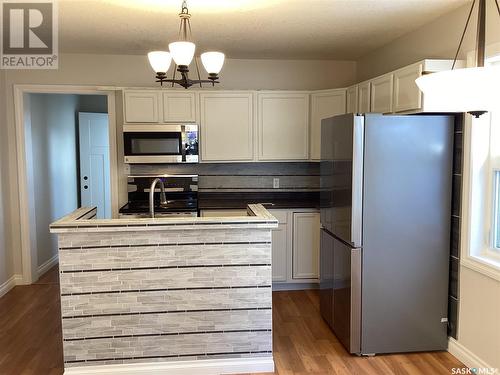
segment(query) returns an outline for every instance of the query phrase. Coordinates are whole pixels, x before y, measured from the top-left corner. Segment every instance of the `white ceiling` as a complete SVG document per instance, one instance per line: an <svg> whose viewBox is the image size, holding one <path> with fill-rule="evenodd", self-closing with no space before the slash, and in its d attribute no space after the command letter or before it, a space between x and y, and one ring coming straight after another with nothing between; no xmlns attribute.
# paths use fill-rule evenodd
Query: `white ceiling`
<svg viewBox="0 0 500 375"><path fill-rule="evenodd" d="M323 59L355 59L471 1L469 0L189 0L188 4L192 19L193 39L200 50L210 49L224 51L229 58ZM167 49L168 42L173 41L177 38L181 0L59 0L59 26L60 48L62 52L120 54L142 54L155 49Z"/></svg>

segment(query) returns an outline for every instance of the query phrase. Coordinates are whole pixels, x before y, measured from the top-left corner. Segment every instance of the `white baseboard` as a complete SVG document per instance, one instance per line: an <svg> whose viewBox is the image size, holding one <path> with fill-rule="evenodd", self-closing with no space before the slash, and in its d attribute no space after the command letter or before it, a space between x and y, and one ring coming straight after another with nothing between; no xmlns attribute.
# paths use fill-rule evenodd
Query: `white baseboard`
<svg viewBox="0 0 500 375"><path fill-rule="evenodd" d="M65 368L64 375L92 375L101 374L105 375L109 374L116 375L162 375L166 374L173 375L210 375L267 372L274 372L274 364L273 357L263 357L259 358L246 358L202 360L178 361L146 363L125 364L73 367Z"/></svg>
<svg viewBox="0 0 500 375"><path fill-rule="evenodd" d="M42 276L44 274L49 270L55 265L58 263L58 254L55 254L54 256L45 262L37 268L37 273L38 277Z"/></svg>
<svg viewBox="0 0 500 375"><path fill-rule="evenodd" d="M14 275L6 281L4 283L0 284L0 297L4 296L7 293L13 288L17 285L23 284L22 283L22 275Z"/></svg>
<svg viewBox="0 0 500 375"><path fill-rule="evenodd" d="M492 367L456 340L450 337L448 341L448 352L455 357L465 365L470 368L492 368Z"/></svg>

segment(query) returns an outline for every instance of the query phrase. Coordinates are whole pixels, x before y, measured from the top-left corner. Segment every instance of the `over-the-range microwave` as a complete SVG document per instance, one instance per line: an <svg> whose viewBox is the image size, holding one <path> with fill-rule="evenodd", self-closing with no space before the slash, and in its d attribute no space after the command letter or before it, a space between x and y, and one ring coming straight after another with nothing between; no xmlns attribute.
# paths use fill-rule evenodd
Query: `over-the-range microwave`
<svg viewBox="0 0 500 375"><path fill-rule="evenodd" d="M144 124L135 124L133 125L124 125L123 131L124 137L124 157L125 163L132 164L167 163L198 163L198 125L194 124L183 124L179 125L175 124L162 125Z"/></svg>

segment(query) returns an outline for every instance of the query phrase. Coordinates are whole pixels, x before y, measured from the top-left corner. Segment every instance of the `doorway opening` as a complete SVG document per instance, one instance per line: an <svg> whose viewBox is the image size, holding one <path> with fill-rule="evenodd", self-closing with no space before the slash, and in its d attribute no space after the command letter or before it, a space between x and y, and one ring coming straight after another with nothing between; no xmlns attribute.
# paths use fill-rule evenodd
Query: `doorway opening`
<svg viewBox="0 0 500 375"><path fill-rule="evenodd" d="M26 162L26 177L29 206L29 214L31 251L32 277L33 282L58 262L58 252L56 238L49 233L49 224L82 206L97 206L97 218L112 218L111 201L110 126L108 111L108 98L107 94L99 95L66 94L52 93L25 93L23 97Z"/></svg>

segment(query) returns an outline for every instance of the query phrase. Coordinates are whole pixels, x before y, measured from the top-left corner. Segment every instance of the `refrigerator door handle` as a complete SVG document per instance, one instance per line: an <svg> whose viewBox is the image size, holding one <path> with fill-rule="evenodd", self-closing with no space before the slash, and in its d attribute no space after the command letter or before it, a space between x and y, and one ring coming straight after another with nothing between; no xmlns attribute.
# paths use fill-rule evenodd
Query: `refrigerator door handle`
<svg viewBox="0 0 500 375"><path fill-rule="evenodd" d="M364 157L364 116L354 116L353 139L352 172L352 195L351 228L351 242L354 247L362 247L362 221L363 199L363 179Z"/></svg>
<svg viewBox="0 0 500 375"><path fill-rule="evenodd" d="M356 248L351 250L351 305L350 328L350 353L361 354L361 324L362 286L362 249Z"/></svg>

